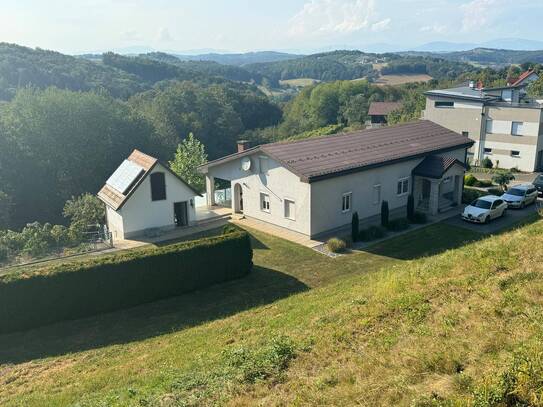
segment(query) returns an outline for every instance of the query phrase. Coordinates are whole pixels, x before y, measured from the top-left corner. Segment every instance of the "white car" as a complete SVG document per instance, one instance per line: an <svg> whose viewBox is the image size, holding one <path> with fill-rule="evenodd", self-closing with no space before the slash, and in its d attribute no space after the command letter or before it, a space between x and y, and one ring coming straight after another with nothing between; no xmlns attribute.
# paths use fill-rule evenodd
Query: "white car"
<svg viewBox="0 0 543 407"><path fill-rule="evenodd" d="M508 206L499 196L489 195L478 198L465 208L462 214L462 218L467 221L478 223L488 223L490 220L498 218L505 214Z"/></svg>
<svg viewBox="0 0 543 407"><path fill-rule="evenodd" d="M516 185L508 189L501 197L508 205L509 207L518 208L522 208L537 201L538 196L538 192L536 188L533 184L522 184L520 185Z"/></svg>

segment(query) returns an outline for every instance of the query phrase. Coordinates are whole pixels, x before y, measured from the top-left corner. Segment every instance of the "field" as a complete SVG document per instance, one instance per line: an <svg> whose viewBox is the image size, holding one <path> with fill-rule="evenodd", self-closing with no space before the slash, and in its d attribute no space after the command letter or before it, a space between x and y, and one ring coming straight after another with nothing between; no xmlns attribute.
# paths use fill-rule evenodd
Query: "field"
<svg viewBox="0 0 543 407"><path fill-rule="evenodd" d="M425 82L429 81L433 79L432 77L426 74L416 74L412 75L381 75L375 83L378 85L399 85L407 83L418 82Z"/></svg>
<svg viewBox="0 0 543 407"><path fill-rule="evenodd" d="M279 81L280 85L284 86L297 87L303 87L312 85L320 82L319 80L310 78L296 78L298 79L281 80Z"/></svg>
<svg viewBox="0 0 543 407"><path fill-rule="evenodd" d="M248 278L213 287L204 291L119 312L0 337L0 406L85 406L276 405L332 405L411 406L466 405L497 405L506 388L513 392L508 400L530 400L525 405L543 405L541 354L543 329L543 221L535 220L523 227L491 237L444 224L433 225L378 244L366 252L330 259L305 248L252 230L255 270Z"/></svg>

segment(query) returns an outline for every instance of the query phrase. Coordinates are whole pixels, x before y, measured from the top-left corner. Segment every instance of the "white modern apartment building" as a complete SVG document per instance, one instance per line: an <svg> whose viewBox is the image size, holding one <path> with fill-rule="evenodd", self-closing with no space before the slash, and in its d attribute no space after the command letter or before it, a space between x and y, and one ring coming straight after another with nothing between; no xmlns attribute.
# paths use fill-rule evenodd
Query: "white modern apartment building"
<svg viewBox="0 0 543 407"><path fill-rule="evenodd" d="M527 97L525 89L530 82L539 78L533 71L527 71L510 85L498 88L485 88L472 82L468 84L454 88L426 92L426 107L423 117L474 140L475 144L468 152L471 162L477 164L485 158L489 158L495 166L502 168L514 168L528 172L543 170L543 104L538 101Z"/></svg>

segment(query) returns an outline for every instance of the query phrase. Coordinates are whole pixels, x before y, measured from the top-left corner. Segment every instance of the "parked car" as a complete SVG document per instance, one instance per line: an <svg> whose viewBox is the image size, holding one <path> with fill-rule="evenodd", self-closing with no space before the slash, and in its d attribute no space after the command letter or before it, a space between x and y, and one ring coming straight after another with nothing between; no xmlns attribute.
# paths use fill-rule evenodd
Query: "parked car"
<svg viewBox="0 0 543 407"><path fill-rule="evenodd" d="M543 194L543 175L538 175L534 181L533 183L536 188L538 192L538 193Z"/></svg>
<svg viewBox="0 0 543 407"><path fill-rule="evenodd" d="M493 195L487 195L477 199L465 208L461 216L464 220L476 223L487 223L492 220L503 216L506 212L508 205L500 197Z"/></svg>
<svg viewBox="0 0 543 407"><path fill-rule="evenodd" d="M522 208L537 201L538 193L536 187L532 184L522 184L520 185L516 185L508 189L501 197L508 205L509 207L518 208Z"/></svg>

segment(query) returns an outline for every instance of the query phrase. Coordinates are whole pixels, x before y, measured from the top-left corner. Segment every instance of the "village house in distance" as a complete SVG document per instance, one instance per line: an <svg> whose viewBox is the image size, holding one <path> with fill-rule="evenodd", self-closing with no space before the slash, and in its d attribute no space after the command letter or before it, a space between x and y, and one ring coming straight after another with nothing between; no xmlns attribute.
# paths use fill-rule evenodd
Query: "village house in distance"
<svg viewBox="0 0 543 407"><path fill-rule="evenodd" d="M232 212L291 230L313 238L336 231L350 224L352 215L356 210L362 220L380 215L382 200L388 201L391 210L405 207L409 193L414 196L417 209L433 215L461 203L467 151L475 143L466 136L456 133L430 121L424 120L405 124L289 142L272 143L251 148L241 144L237 153L210 162L198 168L206 177L207 205L213 208L215 179L230 181L232 192Z"/></svg>
<svg viewBox="0 0 543 407"><path fill-rule="evenodd" d="M482 83L470 82L462 86L448 89L426 91L426 107L422 117L475 140L475 144L468 152L471 162L479 165L484 158L489 158L495 166L508 169L514 168L528 172L543 170L543 106L541 102L528 97L525 90L528 85L539 77L532 71L527 71L518 78L509 81L507 86L495 88L485 88Z"/></svg>

